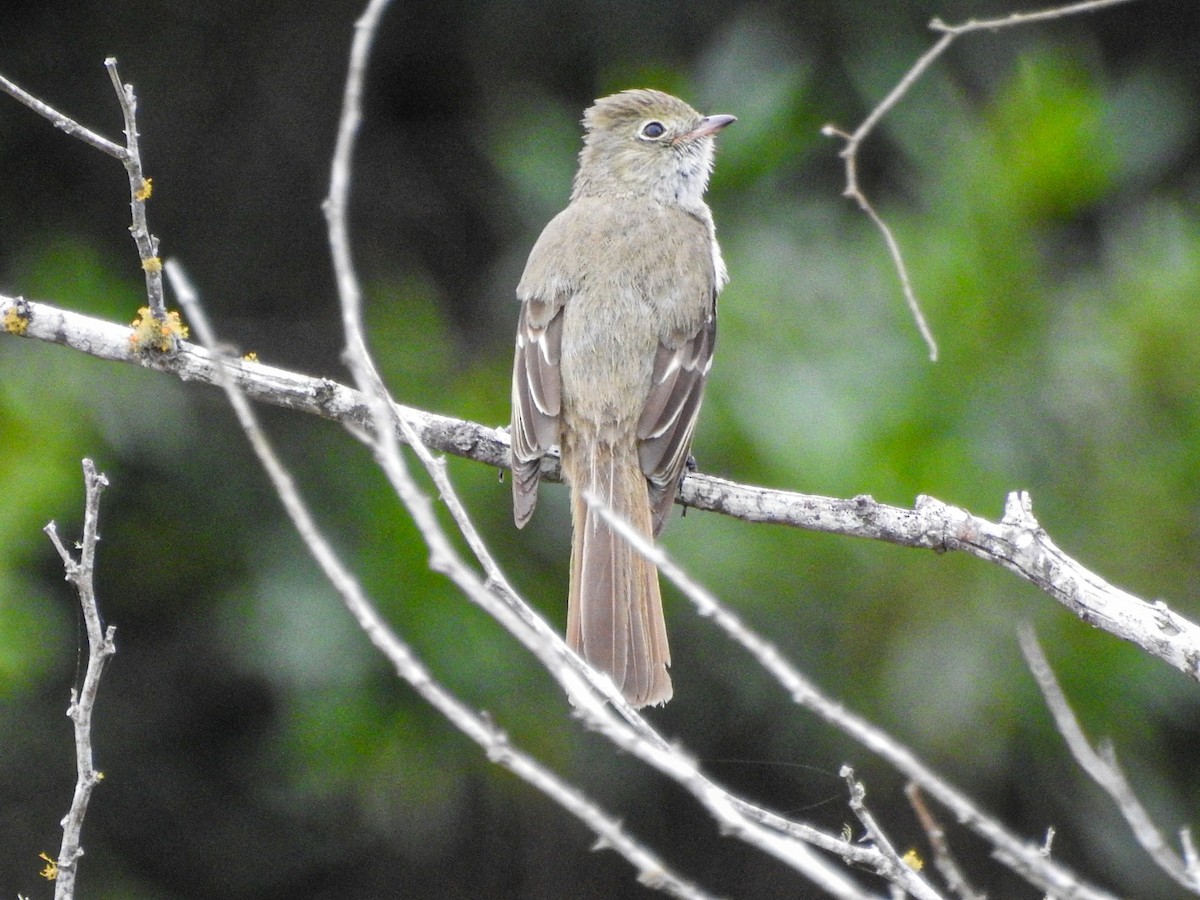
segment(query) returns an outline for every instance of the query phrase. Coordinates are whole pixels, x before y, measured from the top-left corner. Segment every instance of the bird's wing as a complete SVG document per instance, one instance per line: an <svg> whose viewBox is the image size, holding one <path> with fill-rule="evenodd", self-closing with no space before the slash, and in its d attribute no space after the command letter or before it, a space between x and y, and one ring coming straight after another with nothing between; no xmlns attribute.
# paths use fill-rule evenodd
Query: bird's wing
<svg viewBox="0 0 1200 900"><path fill-rule="evenodd" d="M512 387L512 406L511 439L514 518L518 527L524 526L536 506L540 458L559 441L561 404L560 355L564 305L569 292L568 287L548 277L547 258L555 255L555 235L562 230L557 219L550 223L532 251L518 290L521 306L518 323Z"/></svg>
<svg viewBox="0 0 1200 900"><path fill-rule="evenodd" d="M641 468L649 482L655 536L661 532L667 521L687 460L708 374L711 367L716 334L716 291L710 289L711 304L698 328L681 330L670 334L660 342L654 363L650 393L638 423L637 432Z"/></svg>

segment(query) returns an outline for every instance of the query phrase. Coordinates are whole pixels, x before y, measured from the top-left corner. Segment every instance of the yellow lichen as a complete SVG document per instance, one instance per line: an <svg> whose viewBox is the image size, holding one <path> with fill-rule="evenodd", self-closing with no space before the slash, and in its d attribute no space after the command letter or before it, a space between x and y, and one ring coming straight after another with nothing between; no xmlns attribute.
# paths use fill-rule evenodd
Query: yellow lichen
<svg viewBox="0 0 1200 900"><path fill-rule="evenodd" d="M138 316L131 324L133 331L129 338L131 346L135 352L145 352L151 350L166 352L172 350L177 341L188 338L188 329L181 321L178 311L169 312L165 320L155 319L147 306L138 310Z"/></svg>
<svg viewBox="0 0 1200 900"><path fill-rule="evenodd" d="M147 178L143 179L140 189L135 192L134 196L136 200L143 202L151 197L153 189L152 178Z"/></svg>
<svg viewBox="0 0 1200 900"><path fill-rule="evenodd" d="M54 859L43 852L39 853L39 857L47 863L39 873L45 880L53 881L57 879L58 871L57 863Z"/></svg>
<svg viewBox="0 0 1200 900"><path fill-rule="evenodd" d="M24 335L31 320L31 314L27 303L22 300L18 299L14 305L7 309L3 317L2 326L5 332L15 335Z"/></svg>

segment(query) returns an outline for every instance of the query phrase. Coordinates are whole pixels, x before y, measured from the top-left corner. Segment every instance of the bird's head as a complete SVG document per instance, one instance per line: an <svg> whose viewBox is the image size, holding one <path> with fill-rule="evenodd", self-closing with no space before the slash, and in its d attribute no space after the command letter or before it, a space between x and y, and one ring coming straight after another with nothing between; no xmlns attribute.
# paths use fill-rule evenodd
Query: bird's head
<svg viewBox="0 0 1200 900"><path fill-rule="evenodd" d="M600 99L584 113L585 137L572 197L603 196L650 199L689 207L701 204L713 163L713 135L736 119L729 115L703 116L681 99L657 90L641 89L625 91Z"/></svg>

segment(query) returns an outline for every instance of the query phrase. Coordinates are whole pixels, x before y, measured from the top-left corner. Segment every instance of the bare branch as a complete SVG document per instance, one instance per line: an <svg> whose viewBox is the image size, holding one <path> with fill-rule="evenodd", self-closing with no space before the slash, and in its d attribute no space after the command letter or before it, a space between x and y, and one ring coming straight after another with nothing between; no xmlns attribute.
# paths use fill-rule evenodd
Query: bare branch
<svg viewBox="0 0 1200 900"><path fill-rule="evenodd" d="M919 496L912 510L882 504L865 495L850 499L825 498L737 484L711 476L688 475L680 491L685 505L732 515L743 520L786 524L822 532L867 538L940 552L960 551L998 565L1044 591L1085 622L1136 645L1194 679L1200 681L1200 627L1179 615L1161 601L1150 603L1112 585L1058 548L1033 515L1031 497L1025 492L1012 492L1006 499L1004 516L997 524L931 497Z"/></svg>
<svg viewBox="0 0 1200 900"><path fill-rule="evenodd" d="M892 765L954 813L957 820L994 845L996 858L1046 891L1064 891L1077 900L1111 900L1111 895L1087 884L1076 873L1042 855L1037 846L1020 838L980 808L971 798L945 781L899 741L829 697L797 670L770 642L744 624L736 614L689 576L660 548L611 512L593 493L586 499L622 536L682 590L701 615L712 619L728 636L749 652L758 663L781 684L795 703L805 707Z"/></svg>
<svg viewBox="0 0 1200 900"><path fill-rule="evenodd" d="M129 326L109 322L17 297L0 296L0 318L9 334L60 344L102 359L129 363L171 374L181 380L220 386L217 355L195 343L181 341L177 354L138 354L130 343L133 332ZM370 420L370 411L364 395L334 380L308 376L253 361L223 357L224 370L249 399L311 414L346 425L365 426ZM425 444L433 448L499 468L508 466L509 446L502 430L398 405L397 413L407 419ZM549 478L554 479L557 468L550 460L545 463Z"/></svg>
<svg viewBox="0 0 1200 900"><path fill-rule="evenodd" d="M1005 568L1049 594L1082 620L1134 644L1196 680L1200 680L1200 627L1170 609L1164 601L1147 602L1110 584L1059 549L1034 518L1029 494L1018 492L1009 495L1001 522L992 522L924 495L910 509L883 504L866 495L844 499L763 488L700 473L689 473L678 494L681 505L759 523L776 524L942 552L960 551ZM133 363L175 375L183 380L219 385L216 360L207 349L182 341L176 354L143 356L131 350L129 328L20 298L0 296L0 318L9 333L64 345L101 358ZM360 430L373 420L366 396L333 380L306 376L256 362L226 359L224 365L230 379L251 399L314 414ZM428 448L504 469L510 463L506 430L393 404L394 413ZM551 481L560 479L557 459L550 455L542 460L543 477ZM399 439L407 441L404 430L398 427Z"/></svg>
<svg viewBox="0 0 1200 900"><path fill-rule="evenodd" d="M30 94L4 76L0 74L0 89L48 120L59 130L88 144L98 150L124 163L127 155L126 149L89 129Z"/></svg>
<svg viewBox="0 0 1200 900"><path fill-rule="evenodd" d="M1092 747L1073 712L1030 625L1026 624L1019 628L1020 646L1058 729L1073 756L1084 770L1113 800L1129 825L1136 839L1160 868L1192 893L1200 894L1200 867L1195 866L1194 851L1184 837L1184 856L1177 855L1170 847L1133 790L1117 762L1115 752L1111 745L1102 744L1098 750ZM1189 854L1193 857L1190 864L1186 858Z"/></svg>
<svg viewBox="0 0 1200 900"><path fill-rule="evenodd" d="M92 460L84 458L85 494L85 511L79 560L75 560L60 539L54 522L50 522L44 529L63 561L67 580L74 584L78 593L88 637L89 655L82 688L77 691L73 688L67 715L74 723L77 779L70 810L62 821L63 837L58 856L53 865L56 872L55 900L70 900L74 895L79 860L82 856L81 831L92 792L104 776L95 769L91 735L92 718L100 680L107 661L116 651L113 626L104 629L97 604L94 587L95 551L99 540L98 529L100 495L108 483L104 475L98 473Z"/></svg>

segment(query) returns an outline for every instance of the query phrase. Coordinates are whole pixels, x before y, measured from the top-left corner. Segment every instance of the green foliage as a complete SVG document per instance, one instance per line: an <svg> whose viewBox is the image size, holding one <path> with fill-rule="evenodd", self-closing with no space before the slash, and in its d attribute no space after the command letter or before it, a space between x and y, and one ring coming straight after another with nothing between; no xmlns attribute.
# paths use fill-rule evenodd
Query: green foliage
<svg viewBox="0 0 1200 900"><path fill-rule="evenodd" d="M1019 206L1026 221L1065 220L1081 215L1113 188L1113 176L1119 164L1115 154L1102 90L1088 70L1063 52L1047 51L1020 58L1015 75L1000 91L985 127L994 142L997 180L989 183L996 199L1009 198Z"/></svg>

